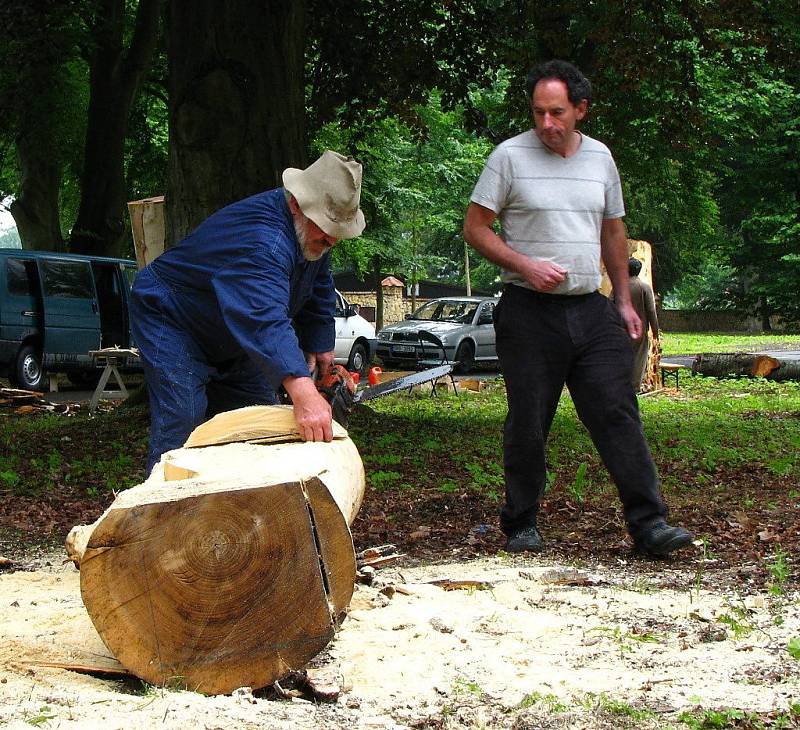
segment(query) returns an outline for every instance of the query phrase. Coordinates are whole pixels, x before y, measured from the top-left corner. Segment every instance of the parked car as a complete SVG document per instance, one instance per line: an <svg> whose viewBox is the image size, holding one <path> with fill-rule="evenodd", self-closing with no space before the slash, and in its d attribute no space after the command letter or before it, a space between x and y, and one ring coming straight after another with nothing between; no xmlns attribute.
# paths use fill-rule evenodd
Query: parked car
<svg viewBox="0 0 800 730"><path fill-rule="evenodd" d="M131 283L136 273L136 264L133 260L84 256L12 249L0 249L0 370L18 387L35 390L43 386L46 372L64 372L75 382L98 379L99 373L89 352L104 347L132 347L128 310L128 298Z"/></svg>
<svg viewBox="0 0 800 730"><path fill-rule="evenodd" d="M374 326L366 320L360 316L358 306L348 303L337 290L335 315L336 337L334 355L336 363L344 365L352 372L358 372L361 376L365 376L375 352L376 338Z"/></svg>
<svg viewBox="0 0 800 730"><path fill-rule="evenodd" d="M448 297L431 300L406 317L405 321L387 326L378 333L377 355L386 367L415 367L422 361L427 362L438 359L458 362L456 372L469 372L477 362L493 361L497 360L493 319L493 313L498 299L481 297ZM426 337L425 333L432 334L442 342L443 350L437 347Z"/></svg>

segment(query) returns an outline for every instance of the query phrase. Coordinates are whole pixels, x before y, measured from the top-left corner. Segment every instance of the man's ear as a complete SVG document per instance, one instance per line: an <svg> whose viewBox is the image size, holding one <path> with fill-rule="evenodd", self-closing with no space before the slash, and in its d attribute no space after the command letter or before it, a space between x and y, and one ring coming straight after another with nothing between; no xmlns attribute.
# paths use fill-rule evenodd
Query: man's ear
<svg viewBox="0 0 800 730"><path fill-rule="evenodd" d="M587 113L588 109L588 99L583 99L576 107L576 117L578 121L583 120Z"/></svg>
<svg viewBox="0 0 800 730"><path fill-rule="evenodd" d="M293 195L290 195L288 202L288 205L291 213L295 215L301 212L300 207L296 199Z"/></svg>

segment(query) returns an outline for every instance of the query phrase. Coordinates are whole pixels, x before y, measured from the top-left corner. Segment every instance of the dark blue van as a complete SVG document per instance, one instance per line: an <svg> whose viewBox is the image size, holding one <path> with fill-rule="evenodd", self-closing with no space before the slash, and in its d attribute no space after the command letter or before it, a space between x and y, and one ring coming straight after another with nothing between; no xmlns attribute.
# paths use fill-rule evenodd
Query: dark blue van
<svg viewBox="0 0 800 730"><path fill-rule="evenodd" d="M99 375L89 351L107 347L132 348L128 310L130 287L137 272L136 261L130 260L0 248L0 371L17 387L34 390L43 388L47 372L63 372L75 383L89 383Z"/></svg>

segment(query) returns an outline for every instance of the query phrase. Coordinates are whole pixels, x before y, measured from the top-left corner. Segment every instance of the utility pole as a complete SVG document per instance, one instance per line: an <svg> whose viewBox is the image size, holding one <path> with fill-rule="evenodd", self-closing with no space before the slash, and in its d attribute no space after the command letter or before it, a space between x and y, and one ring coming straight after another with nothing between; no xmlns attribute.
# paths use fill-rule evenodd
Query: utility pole
<svg viewBox="0 0 800 730"><path fill-rule="evenodd" d="M466 296L471 296L470 264L469 257L469 246L465 240L464 245L464 262L465 270L466 292Z"/></svg>

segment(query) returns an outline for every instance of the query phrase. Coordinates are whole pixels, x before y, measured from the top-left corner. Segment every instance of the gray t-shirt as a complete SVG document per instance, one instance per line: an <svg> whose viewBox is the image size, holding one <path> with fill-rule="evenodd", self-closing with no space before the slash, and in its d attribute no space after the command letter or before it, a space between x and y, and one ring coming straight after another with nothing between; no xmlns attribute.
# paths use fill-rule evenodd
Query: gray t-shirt
<svg viewBox="0 0 800 730"><path fill-rule="evenodd" d="M498 145L489 157L471 196L471 201L496 212L502 227L501 237L512 249L533 259L550 261L562 267L568 272L565 280L550 293L575 295L596 291L601 283L600 254L601 220L621 218L625 213L619 176L613 159L607 146L583 134L581 144L575 155L565 158L549 150L538 138L532 129ZM534 289L514 272L502 270L502 281Z"/></svg>

